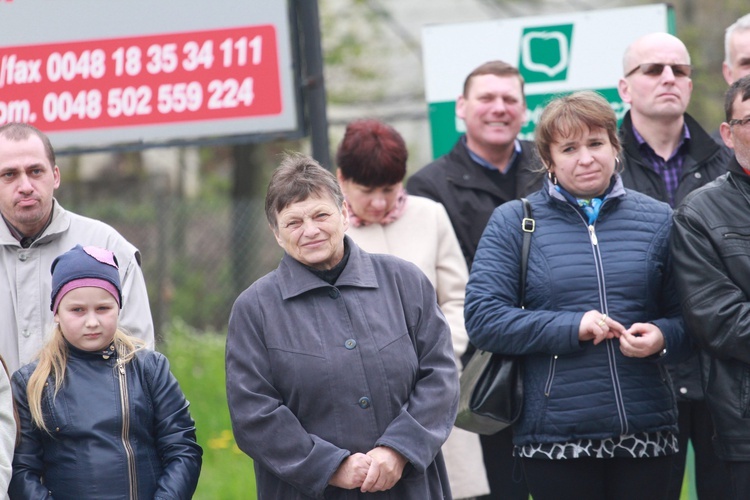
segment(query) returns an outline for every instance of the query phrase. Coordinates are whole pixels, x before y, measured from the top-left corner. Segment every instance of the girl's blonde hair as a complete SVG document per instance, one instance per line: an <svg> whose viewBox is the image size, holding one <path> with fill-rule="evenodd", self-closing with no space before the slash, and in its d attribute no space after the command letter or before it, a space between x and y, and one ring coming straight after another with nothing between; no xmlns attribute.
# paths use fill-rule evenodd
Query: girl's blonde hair
<svg viewBox="0 0 750 500"><path fill-rule="evenodd" d="M44 346L39 355L38 364L29 379L27 390L27 396L33 424L40 429L50 433L44 421L42 407L42 400L48 378L54 378L54 387L53 400L56 396L64 382L68 353L68 348L59 324L53 328L51 339ZM138 338L130 336L118 328L115 333L113 340L116 355L120 364L125 364L131 361L137 351L145 347L145 343Z"/></svg>

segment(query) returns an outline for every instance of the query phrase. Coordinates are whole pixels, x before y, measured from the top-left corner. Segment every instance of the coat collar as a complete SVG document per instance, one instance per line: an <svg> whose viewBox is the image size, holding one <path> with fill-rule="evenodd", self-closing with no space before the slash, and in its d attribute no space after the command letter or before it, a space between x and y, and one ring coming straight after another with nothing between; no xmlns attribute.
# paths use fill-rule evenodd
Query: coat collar
<svg viewBox="0 0 750 500"><path fill-rule="evenodd" d="M53 202L53 213L52 220L43 233L32 245L32 247L49 242L57 237L68 229L70 225L70 218L67 211L62 207L56 199ZM0 220L0 245L17 246L20 248L20 243L12 234L4 222Z"/></svg>
<svg viewBox="0 0 750 500"><path fill-rule="evenodd" d="M321 288L330 288L330 285L310 272L305 266L285 253L277 270L279 286L284 300L292 298L309 291ZM344 235L350 248L349 261L336 282L335 287L340 288L347 286L365 288L379 288L371 256L358 247L349 236Z"/></svg>
<svg viewBox="0 0 750 500"><path fill-rule="evenodd" d="M687 151L683 169L688 171L704 161L718 152L721 148L700 125L694 118L687 113L684 113L684 122L688 129L690 134L690 140L687 145ZM620 136L623 148L631 158L641 158L638 142L634 135L631 115L631 111L627 111L620 126Z"/></svg>
<svg viewBox="0 0 750 500"><path fill-rule="evenodd" d="M451 168L447 170L446 177L450 182L457 186L472 190L487 191L499 197L498 188L488 180L485 171L486 167L481 166L472 159L466 146L463 135L456 143L448 155L451 165L459 165L463 168ZM521 148L514 161L517 189L521 192L529 191L531 186L535 185L543 174L541 170L537 171L536 167L541 166L533 144L523 140L517 140Z"/></svg>
<svg viewBox="0 0 750 500"><path fill-rule="evenodd" d="M64 341L67 347L69 357L86 360L102 359L107 360L116 356L117 354L114 341L105 349L94 351L86 351L76 347L66 339Z"/></svg>
<svg viewBox="0 0 750 500"><path fill-rule="evenodd" d="M615 173L615 183L611 191L607 194L606 199L607 200L621 197L627 195L620 175ZM545 179L546 190L550 197L563 202L568 203L564 196L562 195L548 179Z"/></svg>
<svg viewBox="0 0 750 500"><path fill-rule="evenodd" d="M750 187L750 176L742 167L738 162L736 156L733 155L731 159L727 165L727 169L733 179L742 183L746 186Z"/></svg>

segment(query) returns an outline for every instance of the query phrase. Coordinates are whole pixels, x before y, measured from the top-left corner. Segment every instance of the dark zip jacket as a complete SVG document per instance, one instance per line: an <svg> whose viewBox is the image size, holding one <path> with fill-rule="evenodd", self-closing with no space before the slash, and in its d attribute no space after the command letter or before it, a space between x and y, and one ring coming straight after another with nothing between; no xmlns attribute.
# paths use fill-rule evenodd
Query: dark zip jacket
<svg viewBox="0 0 750 500"><path fill-rule="evenodd" d="M706 400L712 415L716 433L714 443L717 454L722 460L750 462L750 179L733 157L728 167L729 172L703 188L687 196L683 204L675 211L672 247L677 284L687 329L701 348L700 352Z"/></svg>
<svg viewBox="0 0 750 500"><path fill-rule="evenodd" d="M21 425L21 441L15 452L12 477L9 493L12 499L36 499L50 496L56 499L190 499L196 488L200 471L202 450L196 442L194 421L190 416L187 402L163 355L150 350L140 350L128 364L119 366L115 350L95 352L82 351L68 344L69 352L64 384L54 399L54 379L50 377L43 393L42 410L50 434L32 425L26 389L37 362L24 366L12 375L12 385Z"/></svg>

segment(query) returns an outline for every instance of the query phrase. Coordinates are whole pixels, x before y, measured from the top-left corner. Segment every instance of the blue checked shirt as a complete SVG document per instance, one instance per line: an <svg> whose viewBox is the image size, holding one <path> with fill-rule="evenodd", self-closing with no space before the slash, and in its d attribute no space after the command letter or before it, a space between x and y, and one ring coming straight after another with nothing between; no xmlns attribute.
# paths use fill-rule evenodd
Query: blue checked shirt
<svg viewBox="0 0 750 500"><path fill-rule="evenodd" d="M683 127L683 134L681 139L675 150L667 160L658 155L633 126L633 131L634 135L638 142L640 151L643 157L659 175L664 180L666 187L670 206L674 208L674 198L682 173L683 164L686 154L686 148L690 137L690 133L686 123Z"/></svg>

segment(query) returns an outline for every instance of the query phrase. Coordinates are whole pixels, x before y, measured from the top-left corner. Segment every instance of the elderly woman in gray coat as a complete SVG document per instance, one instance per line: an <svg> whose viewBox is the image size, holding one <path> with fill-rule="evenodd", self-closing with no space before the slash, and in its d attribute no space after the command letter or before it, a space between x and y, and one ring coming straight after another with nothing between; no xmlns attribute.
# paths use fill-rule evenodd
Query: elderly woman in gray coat
<svg viewBox="0 0 750 500"><path fill-rule="evenodd" d="M449 328L438 307L433 287L417 266L391 256L365 253L344 235L349 219L336 178L307 156L287 156L271 178L266 198L266 214L274 235L285 253L278 268L250 286L236 300L230 318L226 355L227 393L234 434L239 447L254 460L259 499L353 498L432 499L451 498L440 448L450 433L457 408L458 386Z"/></svg>

